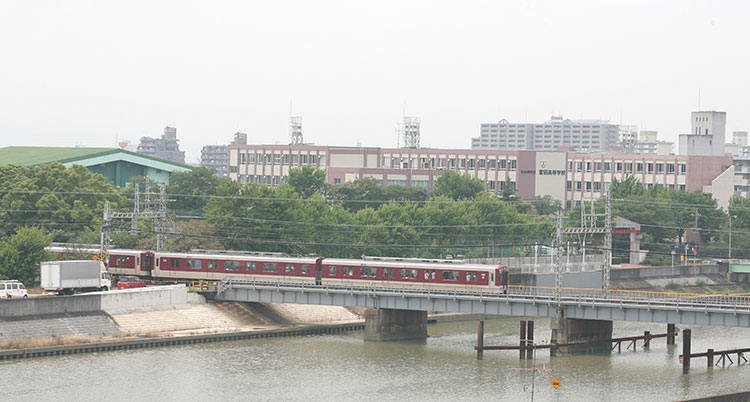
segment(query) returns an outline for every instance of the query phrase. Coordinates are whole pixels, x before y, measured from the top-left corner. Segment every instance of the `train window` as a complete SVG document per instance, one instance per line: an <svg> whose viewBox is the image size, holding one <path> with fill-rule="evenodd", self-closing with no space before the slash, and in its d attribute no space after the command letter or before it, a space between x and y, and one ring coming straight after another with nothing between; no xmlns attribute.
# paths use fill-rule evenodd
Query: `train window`
<svg viewBox="0 0 750 402"><path fill-rule="evenodd" d="M285 264L285 273L296 273L296 270L294 264Z"/></svg>
<svg viewBox="0 0 750 402"><path fill-rule="evenodd" d="M386 278L392 278L394 273L394 270L391 268L384 268L383 271L383 277Z"/></svg>
<svg viewBox="0 0 750 402"><path fill-rule="evenodd" d="M146 267L151 267L151 256L144 256L143 259L143 266ZM158 258L157 260L157 267L158 265Z"/></svg>
<svg viewBox="0 0 750 402"><path fill-rule="evenodd" d="M248 264L248 267L250 271L256 271L256 263L254 262L252 262Z"/></svg>
<svg viewBox="0 0 750 402"><path fill-rule="evenodd" d="M337 272L336 266L329 266L328 269L328 275L333 276L335 276Z"/></svg>
<svg viewBox="0 0 750 402"><path fill-rule="evenodd" d="M401 269L401 278L404 279L416 279L417 277L417 270L415 269Z"/></svg>
<svg viewBox="0 0 750 402"><path fill-rule="evenodd" d="M427 280L434 280L435 278L435 270L424 270L424 279Z"/></svg>
<svg viewBox="0 0 750 402"><path fill-rule="evenodd" d="M123 256L119 256L117 257L116 258L116 262L118 266L122 266L127 264L128 258L128 257Z"/></svg>
<svg viewBox="0 0 750 402"><path fill-rule="evenodd" d="M370 267L364 267L360 268L360 276L363 277L375 277L376 275L376 268Z"/></svg>
<svg viewBox="0 0 750 402"><path fill-rule="evenodd" d="M218 261L214 260L211 260L207 261L207 267L209 270L213 270L218 269Z"/></svg>
<svg viewBox="0 0 750 402"><path fill-rule="evenodd" d="M193 269L201 269L202 265L202 261L200 260L187 260L186 268Z"/></svg>
<svg viewBox="0 0 750 402"><path fill-rule="evenodd" d="M227 271L239 271L239 262L237 261L225 261L224 264L224 270Z"/></svg>
<svg viewBox="0 0 750 402"><path fill-rule="evenodd" d="M309 272L309 265L305 264L301 266L301 273L304 274L308 274Z"/></svg>
<svg viewBox="0 0 750 402"><path fill-rule="evenodd" d="M171 258L173 259L170 259L170 267L176 268L180 268L180 259L175 258Z"/></svg>
<svg viewBox="0 0 750 402"><path fill-rule="evenodd" d="M263 272L278 272L278 263L264 263L263 262L262 267Z"/></svg>
<svg viewBox="0 0 750 402"><path fill-rule="evenodd" d="M478 276L476 272L471 272L470 275L470 282L476 282L478 278ZM484 273L483 274L484 276Z"/></svg>
<svg viewBox="0 0 750 402"><path fill-rule="evenodd" d="M442 279L446 281L458 281L459 279L459 272L457 271L443 271L442 274Z"/></svg>
<svg viewBox="0 0 750 402"><path fill-rule="evenodd" d="M354 268L352 267L342 267L342 275L345 276L354 276Z"/></svg>
<svg viewBox="0 0 750 402"><path fill-rule="evenodd" d="M156 262L156 267L159 267L159 261L160 261L157 257Z"/></svg>

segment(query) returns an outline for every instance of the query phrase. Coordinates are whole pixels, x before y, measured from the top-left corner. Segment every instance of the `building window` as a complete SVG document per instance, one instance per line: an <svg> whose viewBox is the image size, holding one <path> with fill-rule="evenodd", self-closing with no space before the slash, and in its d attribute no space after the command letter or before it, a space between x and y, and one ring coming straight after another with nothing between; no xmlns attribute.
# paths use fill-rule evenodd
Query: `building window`
<svg viewBox="0 0 750 402"><path fill-rule="evenodd" d="M601 182L594 182L594 192L601 192Z"/></svg>
<svg viewBox="0 0 750 402"><path fill-rule="evenodd" d="M651 174L654 172L654 164L652 163L647 163L646 166L646 173Z"/></svg>
<svg viewBox="0 0 750 402"><path fill-rule="evenodd" d="M571 191L572 189L572 181L567 181L567 191Z"/></svg>
<svg viewBox="0 0 750 402"><path fill-rule="evenodd" d="M664 173L664 163L657 163L656 166L656 173L658 174L660 174Z"/></svg>
<svg viewBox="0 0 750 402"><path fill-rule="evenodd" d="M627 162L623 165L625 165L625 173L632 173L633 171L633 163L631 162Z"/></svg>
<svg viewBox="0 0 750 402"><path fill-rule="evenodd" d="M582 182L580 181L576 181L575 187L576 191L581 191L582 189Z"/></svg>
<svg viewBox="0 0 750 402"><path fill-rule="evenodd" d="M611 162L604 162L604 173L611 173Z"/></svg>
<svg viewBox="0 0 750 402"><path fill-rule="evenodd" d="M686 173L686 164L678 164L678 174L681 175L685 175Z"/></svg>
<svg viewBox="0 0 750 402"><path fill-rule="evenodd" d="M575 164L575 171L577 172L581 172L582 170L582 161L576 161Z"/></svg>
<svg viewBox="0 0 750 402"><path fill-rule="evenodd" d="M643 173L643 163L639 162L638 161L635 165L636 169L636 173Z"/></svg>
<svg viewBox="0 0 750 402"><path fill-rule="evenodd" d="M615 165L615 172L618 173L622 173L623 169L623 163L621 162L616 162Z"/></svg>
<svg viewBox="0 0 750 402"><path fill-rule="evenodd" d="M516 162L518 162L514 159L510 159L512 160L509 160L510 167L510 171L516 171Z"/></svg>
<svg viewBox="0 0 750 402"><path fill-rule="evenodd" d="M673 163L668 163L667 166L667 173L670 174L674 174L675 172L675 164Z"/></svg>

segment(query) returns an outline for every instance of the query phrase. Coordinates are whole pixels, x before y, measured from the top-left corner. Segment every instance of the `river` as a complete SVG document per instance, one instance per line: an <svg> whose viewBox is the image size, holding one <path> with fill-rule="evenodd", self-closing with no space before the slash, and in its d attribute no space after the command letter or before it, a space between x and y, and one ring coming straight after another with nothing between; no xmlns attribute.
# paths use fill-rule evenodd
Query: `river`
<svg viewBox="0 0 750 402"><path fill-rule="evenodd" d="M535 362L518 360L518 351L485 351L484 361L475 360L476 321L431 324L428 329L430 337L424 342L364 342L362 332L294 338L274 338L20 360L0 362L0 401L54 400L71 401L233 401L237 400L330 401L425 401L429 400L530 401L534 390L534 401L665 401L750 390L750 365L706 369L706 359L694 360L690 375L683 375L677 356L681 353L681 337L677 338L677 345L668 347L664 338L653 340L650 350L644 350L640 341L637 350L607 355L560 355L551 358L548 351L537 351L536 370L531 370ZM748 329L693 326L693 351L746 347L750 341ZM503 318L486 321L485 345L517 344L519 318ZM614 337L666 332L666 325L614 322ZM536 319L535 326L536 339L550 339L549 319ZM550 383L555 377L562 383L557 391Z"/></svg>

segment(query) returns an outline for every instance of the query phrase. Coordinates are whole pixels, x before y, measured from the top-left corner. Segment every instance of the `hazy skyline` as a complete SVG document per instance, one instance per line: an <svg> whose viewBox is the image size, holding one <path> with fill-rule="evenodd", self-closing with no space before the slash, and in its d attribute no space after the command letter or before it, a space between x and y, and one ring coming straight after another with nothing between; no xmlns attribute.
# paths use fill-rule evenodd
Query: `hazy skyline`
<svg viewBox="0 0 750 402"><path fill-rule="evenodd" d="M701 109L727 111L727 140L733 130L750 130L750 57L747 52L749 2L671 1L656 2L548 1L379 2L370 4L340 1L299 2L193 1L156 2L36 1L5 0L0 18L0 128L2 145L116 146L116 139L137 143L141 136L159 137L165 125L175 126L188 161L195 161L203 145L229 143L235 130L248 133L248 143L287 143L290 101L295 115L303 116L304 141L332 145L396 146L395 126L404 113L422 118L422 146L468 148L481 123L506 118L513 122L542 122L554 114L573 119L606 119L658 131L661 140L677 141L677 134L690 132L690 112L697 110L700 90Z"/></svg>

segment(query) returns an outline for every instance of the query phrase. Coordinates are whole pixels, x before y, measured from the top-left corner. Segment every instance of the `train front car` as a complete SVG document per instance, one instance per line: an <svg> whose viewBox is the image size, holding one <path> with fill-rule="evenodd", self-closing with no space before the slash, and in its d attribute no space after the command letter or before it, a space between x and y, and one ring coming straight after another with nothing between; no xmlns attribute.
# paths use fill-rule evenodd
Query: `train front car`
<svg viewBox="0 0 750 402"><path fill-rule="evenodd" d="M437 260L379 257L364 257L360 260L344 259L323 259L322 264L322 279L324 284L340 285L389 287L404 288L482 290L496 287L494 278L496 273L495 267L486 265L474 264L467 264L459 260Z"/></svg>
<svg viewBox="0 0 750 402"><path fill-rule="evenodd" d="M208 251L204 252L177 253L173 252L155 252L154 257L153 277L161 279L214 280L237 280L279 282L315 283L315 273L316 259L312 257L294 257L281 254L253 252L217 252Z"/></svg>

